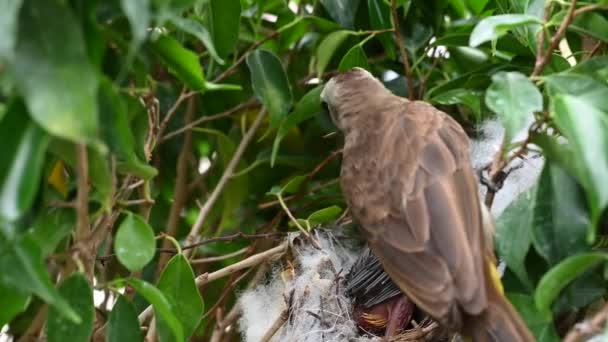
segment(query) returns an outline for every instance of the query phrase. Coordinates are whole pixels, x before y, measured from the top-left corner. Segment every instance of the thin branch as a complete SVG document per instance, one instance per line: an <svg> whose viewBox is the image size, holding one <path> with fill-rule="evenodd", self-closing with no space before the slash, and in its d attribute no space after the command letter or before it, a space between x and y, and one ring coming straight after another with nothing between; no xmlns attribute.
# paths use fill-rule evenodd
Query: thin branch
<svg viewBox="0 0 608 342"><path fill-rule="evenodd" d="M181 92L178 98L171 108L168 111L160 125L157 136L159 140L163 135L171 120L176 113L179 108L184 101L191 98L197 92L187 92L185 86Z"/></svg>
<svg viewBox="0 0 608 342"><path fill-rule="evenodd" d="M223 118L228 117L243 110L252 108L258 105L257 99L253 98L251 99L223 112L216 114L202 117L187 124L183 127L171 132L167 134L161 138L160 142L163 142L176 136L182 133L190 130L203 123Z"/></svg>
<svg viewBox="0 0 608 342"><path fill-rule="evenodd" d="M584 321L576 324L568 333L564 339L565 342L575 342L584 341L591 337L595 335L601 334L605 329L608 319L608 305L606 305L591 318Z"/></svg>
<svg viewBox="0 0 608 342"><path fill-rule="evenodd" d="M328 187L333 185L339 182L341 180L338 178L327 181L327 182L320 184L315 187L314 187L307 193L310 194ZM277 200L272 200L258 205L258 209L266 209L280 204L281 203ZM298 198L297 195L291 195L286 197L282 198L286 202L288 202Z"/></svg>
<svg viewBox="0 0 608 342"><path fill-rule="evenodd" d="M570 6L566 15L557 31L550 41L548 48L543 55L542 50L537 51L537 54L543 56L539 59L537 58L534 69L530 77L535 77L540 75L545 67L551 59L554 50L558 47L559 43L566 32L568 27L572 22L575 16L576 5L577 1L575 0L571 0Z"/></svg>
<svg viewBox="0 0 608 342"><path fill-rule="evenodd" d="M241 270L256 266L272 258L276 258L286 252L288 246L288 242L284 242L273 248L251 256L241 261L211 273L204 273L196 278L196 285L199 287L215 280L223 278ZM151 306L148 306L138 317L140 323L147 321L151 316L153 311Z"/></svg>
<svg viewBox="0 0 608 342"><path fill-rule="evenodd" d="M407 80L408 96L410 100L414 100L414 88L413 75L412 75L406 51L404 46L403 39L400 29L399 22L399 17L397 11L397 0L391 0L391 11L393 22L394 30L399 50L402 60L404 66L405 74Z"/></svg>
<svg viewBox="0 0 608 342"><path fill-rule="evenodd" d="M191 244L195 242L206 218L218 198L234 172L236 167L241 159L245 150L251 141L255 133L261 124L268 111L263 107L254 122L242 139L218 183L211 194L206 201L200 211L196 221L186 239L186 244ZM192 249L184 252L185 257L190 256Z"/></svg>
<svg viewBox="0 0 608 342"><path fill-rule="evenodd" d="M285 308L287 309L284 309L276 320L271 327L264 335L260 340L260 342L267 342L271 340L272 338L277 332L285 323L288 320L289 316L289 308Z"/></svg>
<svg viewBox="0 0 608 342"><path fill-rule="evenodd" d="M77 180L77 189L76 208L77 220L74 245L76 251L82 258L84 266L84 270L88 280L92 283L93 279L93 271L95 251L91 250L90 246L83 245L88 239L91 233L90 229L89 204L89 170L87 148L85 144L76 144L77 169L78 173ZM78 267L76 265L70 265L66 270L69 274Z"/></svg>
<svg viewBox="0 0 608 342"><path fill-rule="evenodd" d="M194 265L201 264L210 263L214 262L221 261L235 257L245 253L249 250L249 246L244 248L237 251L219 256L202 258L198 259L193 259L190 263Z"/></svg>

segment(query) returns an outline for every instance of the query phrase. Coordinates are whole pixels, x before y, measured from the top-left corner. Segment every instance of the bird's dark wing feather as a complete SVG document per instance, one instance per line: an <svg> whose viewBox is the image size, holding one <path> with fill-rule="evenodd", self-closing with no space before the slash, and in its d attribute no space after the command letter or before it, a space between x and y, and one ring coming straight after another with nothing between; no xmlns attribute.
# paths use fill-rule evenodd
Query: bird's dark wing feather
<svg viewBox="0 0 608 342"><path fill-rule="evenodd" d="M370 308L402 293L400 289L390 278L383 268L379 260L371 251L367 246L346 275L346 292L353 300L357 305L361 305L366 308Z"/></svg>
<svg viewBox="0 0 608 342"><path fill-rule="evenodd" d="M389 179L400 179L401 183L377 181L378 187L374 191L387 195L389 209L381 219L373 219L380 216L369 215L362 225L371 238L370 246L396 284L424 310L433 316L456 327L460 326L463 313L478 314L488 305L484 286L483 251L483 236L480 206L476 180L468 156L468 140L463 130L452 118L423 102L409 102L405 111L416 111L416 115L403 115L392 126L384 139L382 158L393 159L384 165ZM414 126L412 120L420 120Z"/></svg>

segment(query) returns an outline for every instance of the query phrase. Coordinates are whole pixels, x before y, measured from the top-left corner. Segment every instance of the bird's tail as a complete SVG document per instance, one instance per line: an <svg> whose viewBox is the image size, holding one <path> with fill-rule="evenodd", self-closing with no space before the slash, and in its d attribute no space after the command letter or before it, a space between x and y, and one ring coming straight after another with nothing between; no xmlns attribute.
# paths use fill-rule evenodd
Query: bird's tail
<svg viewBox="0 0 608 342"><path fill-rule="evenodd" d="M496 286L496 282L492 278L492 272L486 272L486 287L488 290L488 307L480 314L467 319L464 333L471 338L473 342L533 342L535 339L518 313L501 291L503 290Z"/></svg>

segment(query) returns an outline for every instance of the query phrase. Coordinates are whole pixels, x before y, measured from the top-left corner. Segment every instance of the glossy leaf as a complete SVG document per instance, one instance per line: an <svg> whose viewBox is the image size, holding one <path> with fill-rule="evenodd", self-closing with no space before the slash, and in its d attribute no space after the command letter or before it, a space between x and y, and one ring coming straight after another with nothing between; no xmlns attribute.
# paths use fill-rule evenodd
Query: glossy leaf
<svg viewBox="0 0 608 342"><path fill-rule="evenodd" d="M198 56L192 51L184 47L181 43L171 36L165 35L161 35L153 44L155 51L162 59L172 73L189 87L193 90L202 90L205 86L205 80L203 70L199 62Z"/></svg>
<svg viewBox="0 0 608 342"><path fill-rule="evenodd" d="M507 265L525 286L532 289L532 285L525 265L525 259L531 244L532 237L531 232L533 221L533 213L532 209L535 205L536 198L534 188L519 195L505 210L497 220L495 246L501 259L505 261Z"/></svg>
<svg viewBox="0 0 608 342"><path fill-rule="evenodd" d="M209 0L207 7L208 12L207 15L209 27L215 48L219 56L226 57L234 50L239 34L241 10L241 2L238 0Z"/></svg>
<svg viewBox="0 0 608 342"><path fill-rule="evenodd" d="M346 28L354 28L354 23L355 17L359 4L360 0L320 0L321 3L325 8L331 17L337 22L341 25Z"/></svg>
<svg viewBox="0 0 608 342"><path fill-rule="evenodd" d="M312 213L307 219L312 226L317 225L325 223L332 222L339 218L340 214L342 213L342 209L335 205L329 207L318 210Z"/></svg>
<svg viewBox="0 0 608 342"><path fill-rule="evenodd" d="M145 39L150 19L150 7L149 0L121 0L120 3L123 11L129 20L133 37L133 42L134 46L138 46Z"/></svg>
<svg viewBox="0 0 608 342"><path fill-rule="evenodd" d="M165 296L172 306L172 310L177 318L182 324L184 333L184 337L188 338L193 334L204 312L204 304L196 285L194 273L187 260L181 253L173 257L166 266L161 275L158 282L158 288ZM159 334L161 341L166 341L173 340L171 332L167 324L163 319L157 320Z"/></svg>
<svg viewBox="0 0 608 342"><path fill-rule="evenodd" d="M246 62L251 74L253 90L257 98L264 104L270 115L270 123L271 127L277 127L281 120L289 111L292 105L293 97L287 76L279 58L272 52L265 50L256 50L247 56Z"/></svg>
<svg viewBox="0 0 608 342"><path fill-rule="evenodd" d="M348 37L349 36L354 34L354 31L341 30L339 31L335 31L331 33L324 38L319 45L317 49L316 56L316 64L315 68L317 76L321 76L327 67L331 60L335 52Z"/></svg>
<svg viewBox="0 0 608 342"><path fill-rule="evenodd" d="M486 92L485 101L488 107L493 111L498 114L506 130L506 141L511 142L512 138L522 129L534 112L542 111L543 107L543 102L541 93L536 87L527 77L520 73L516 72L500 72L492 76L492 83Z"/></svg>
<svg viewBox="0 0 608 342"><path fill-rule="evenodd" d="M387 29L392 27L390 7L387 2L380 0L368 0L368 4L370 24L371 28L375 30ZM395 45L391 33L388 32L377 35L378 38L387 54L391 59L395 59L396 55L395 50Z"/></svg>
<svg viewBox="0 0 608 342"><path fill-rule="evenodd" d="M154 257L156 244L153 230L144 220L141 216L132 213L128 213L120 225L116 234L114 248L117 257L120 262L131 271L137 271L142 269Z"/></svg>
<svg viewBox="0 0 608 342"><path fill-rule="evenodd" d="M551 306L563 288L587 270L603 261L608 260L608 255L600 252L589 253L574 255L564 260L544 274L539 282L535 291L534 298L537 307L542 314L546 317L551 317Z"/></svg>
<svg viewBox="0 0 608 342"><path fill-rule="evenodd" d="M59 243L73 231L76 223L76 216L74 210L70 208L49 208L41 212L34 223L32 228L29 232L32 239L36 241L41 251L42 255L48 255L55 251Z"/></svg>
<svg viewBox="0 0 608 342"><path fill-rule="evenodd" d="M79 315L70 306L54 287L46 270L40 250L36 243L27 235L11 240L2 235L2 231L0 229L0 269L4 271L0 279L0 285L25 292L34 294L55 308L66 318L74 322L80 322Z"/></svg>
<svg viewBox="0 0 608 342"><path fill-rule="evenodd" d="M365 52L360 44L354 46L345 54L340 63L338 69L339 72L343 72L348 71L355 67L360 67L365 69L369 69L369 64Z"/></svg>
<svg viewBox="0 0 608 342"><path fill-rule="evenodd" d="M572 156L576 159L573 166L577 171L575 175L583 185L586 191L588 203L591 210L592 226L596 225L604 208L608 205L608 156L605 152L608 145L608 124L606 120L606 112L581 98L570 95L559 94L553 98L552 109L555 122L568 141L569 146L574 152ZM595 236L595 229L590 229L589 234L589 241L593 241Z"/></svg>
<svg viewBox="0 0 608 342"><path fill-rule="evenodd" d="M98 123L96 99L97 93L97 76L89 61L82 31L65 2L54 0L45 1L25 0L19 18L19 30L15 62L10 67L13 71L19 90L23 96L31 116L38 124L51 134L77 142L92 142L97 141Z"/></svg>
<svg viewBox="0 0 608 342"><path fill-rule="evenodd" d="M194 36L203 44L209 53L214 59L214 60L220 64L224 64L224 60L220 57L214 45L213 39L211 35L207 29L200 23L196 19L184 18L177 16L171 16L169 19L177 28Z"/></svg>
<svg viewBox="0 0 608 342"><path fill-rule="evenodd" d="M291 130L302 122L311 118L320 111L320 102L321 104L320 96L323 86L317 86L304 95L300 101L296 105L292 113L287 116L281 123L274 141L271 158L271 165L274 165L281 141L288 133Z"/></svg>
<svg viewBox="0 0 608 342"><path fill-rule="evenodd" d="M115 342L132 341L134 342L143 341L143 337L141 332L137 315L134 308L124 296L119 296L110 313L108 321L107 335L106 342Z"/></svg>
<svg viewBox="0 0 608 342"><path fill-rule="evenodd" d="M185 341L183 327L173 311L170 303L160 290L148 283L142 280L136 278L128 279L128 284L131 286L153 306L155 313L158 317L162 317L163 321L167 323L171 330L177 342L181 342Z"/></svg>
<svg viewBox="0 0 608 342"><path fill-rule="evenodd" d="M49 309L47 324L47 338L49 342L73 341L74 342L88 342L92 336L95 311L93 300L93 291L83 273L75 273L65 280L59 287L59 291L67 300L71 306L77 313L81 320L78 324L67 319L54 308Z"/></svg>
<svg viewBox="0 0 608 342"><path fill-rule="evenodd" d="M481 120L481 103L480 96L479 92L467 89L461 88L456 88L439 94L432 98L430 101L445 105L463 104L470 108L473 112L477 120Z"/></svg>
<svg viewBox="0 0 608 342"><path fill-rule="evenodd" d="M19 290L12 288L6 287L0 284L0 303L2 303L2 310L0 310L0 326L4 326L9 322L17 315L26 310L27 306L30 301L30 296L24 293Z"/></svg>
<svg viewBox="0 0 608 342"><path fill-rule="evenodd" d="M572 72L567 72L563 73L553 74L545 78L547 90L552 97L561 94L567 94L575 96L596 107L607 113L608 111L608 86L604 83L595 79L590 74L580 74Z"/></svg>
<svg viewBox="0 0 608 342"><path fill-rule="evenodd" d="M0 135L3 140L3 153L0 153L0 219L11 221L17 220L30 208L39 189L41 179L45 153L48 145L49 139L48 135L43 131L32 121L28 118L27 113L22 103L16 101L10 105L6 114L0 124Z"/></svg>
<svg viewBox="0 0 608 342"><path fill-rule="evenodd" d="M508 294L508 298L509 300L517 310L528 327L538 342L556 342L560 340L555 330L553 320L549 317L543 317L535 306L534 299L530 296L519 294Z"/></svg>
<svg viewBox="0 0 608 342"><path fill-rule="evenodd" d="M298 192L307 179L307 177L305 176L296 176L291 179L282 187L281 192L281 193L286 194L293 194Z"/></svg>
<svg viewBox="0 0 608 342"><path fill-rule="evenodd" d="M157 172L155 168L140 160L136 153L135 146L135 141L127 116L127 110L126 105L109 80L101 80L98 99L99 103L99 112L101 120L101 132L105 140L116 157L118 171L125 173L132 174L140 178L149 179L156 176Z"/></svg>
<svg viewBox="0 0 608 342"><path fill-rule="evenodd" d="M605 43L608 42L608 19L604 16L598 12L588 12L577 16L572 24L568 28L568 29L602 41Z"/></svg>
<svg viewBox="0 0 608 342"><path fill-rule="evenodd" d="M550 265L556 264L570 255L590 249L586 242L586 234L589 224L589 218L584 203L584 195L576 182L562 169L554 163L547 162L540 177L538 185L534 210L533 239L534 245L538 253L546 259Z"/></svg>
<svg viewBox="0 0 608 342"><path fill-rule="evenodd" d="M17 26L19 11L22 5L22 0L13 0L9 1L3 2L0 9L0 60L9 60L13 59L17 33Z"/></svg>
<svg viewBox="0 0 608 342"><path fill-rule="evenodd" d="M506 34L510 30L530 24L540 24L541 22L537 17L525 14L504 14L484 18L476 25L470 36L469 45L473 47L476 47L486 42L497 39Z"/></svg>

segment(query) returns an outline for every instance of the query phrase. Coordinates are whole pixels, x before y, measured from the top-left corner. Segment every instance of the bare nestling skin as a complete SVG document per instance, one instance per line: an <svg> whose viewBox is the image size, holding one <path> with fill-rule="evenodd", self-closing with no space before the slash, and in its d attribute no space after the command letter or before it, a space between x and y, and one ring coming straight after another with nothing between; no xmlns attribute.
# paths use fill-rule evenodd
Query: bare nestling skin
<svg viewBox="0 0 608 342"><path fill-rule="evenodd" d="M362 227L370 247L394 282L419 307L450 329L460 332L476 341L533 341L534 339L517 313L491 280L489 260L493 260L491 234L484 235L484 217L478 194L476 178L469 159L468 138L458 123L445 113L422 101L410 101L394 95L366 70L357 68L336 76L327 83L321 95L336 125L345 135L341 176L342 189L354 218Z"/></svg>

